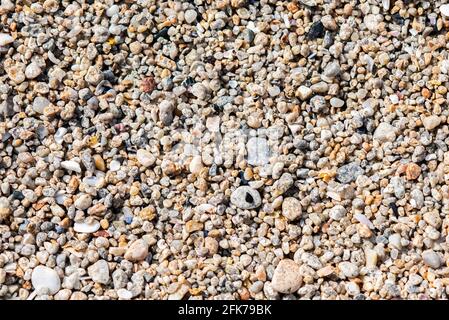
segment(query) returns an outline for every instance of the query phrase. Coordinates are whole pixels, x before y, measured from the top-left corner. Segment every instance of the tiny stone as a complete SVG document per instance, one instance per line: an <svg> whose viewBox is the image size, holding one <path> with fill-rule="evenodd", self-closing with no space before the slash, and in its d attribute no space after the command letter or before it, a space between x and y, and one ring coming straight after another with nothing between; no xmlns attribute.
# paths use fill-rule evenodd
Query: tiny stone
<svg viewBox="0 0 449 320"><path fill-rule="evenodd" d="M351 182L356 180L358 176L364 174L364 170L357 164L355 163L351 163L340 167L337 171L337 177L336 177L339 182L347 184Z"/></svg>
<svg viewBox="0 0 449 320"><path fill-rule="evenodd" d="M262 166L268 163L270 154L270 150L266 139L257 137L252 137L254 138L249 139L246 145L248 154L248 164L255 166Z"/></svg>
<svg viewBox="0 0 449 320"><path fill-rule="evenodd" d="M33 104L33 110L38 113L42 114L44 113L44 109L50 105L50 101L47 99L39 96L35 98Z"/></svg>

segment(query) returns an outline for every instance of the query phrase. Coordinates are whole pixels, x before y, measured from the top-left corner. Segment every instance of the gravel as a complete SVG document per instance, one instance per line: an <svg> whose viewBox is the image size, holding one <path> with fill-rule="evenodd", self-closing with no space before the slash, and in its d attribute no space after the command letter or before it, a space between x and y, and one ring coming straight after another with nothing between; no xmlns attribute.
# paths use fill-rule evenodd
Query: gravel
<svg viewBox="0 0 449 320"><path fill-rule="evenodd" d="M370 300L409 299L447 299L449 294L447 272L449 210L447 176L449 161L448 93L449 63L447 44L449 5L444 1L326 1L310 0L288 1L199 0L85 1L1 1L0 6L0 279L0 300L99 300L236 299L241 300L288 299Z"/></svg>

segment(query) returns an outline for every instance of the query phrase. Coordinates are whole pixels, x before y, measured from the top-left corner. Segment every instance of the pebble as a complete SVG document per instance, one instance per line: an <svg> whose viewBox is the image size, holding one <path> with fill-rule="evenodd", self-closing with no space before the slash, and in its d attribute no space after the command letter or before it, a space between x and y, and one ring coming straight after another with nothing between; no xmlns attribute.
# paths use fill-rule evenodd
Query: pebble
<svg viewBox="0 0 449 320"><path fill-rule="evenodd" d="M9 35L4 33L0 33L0 46L5 46L14 42L14 38L13 37Z"/></svg>
<svg viewBox="0 0 449 320"><path fill-rule="evenodd" d="M31 282L35 290L41 292L41 294L45 294L54 295L60 290L61 286L61 282L57 272L55 270L48 267L38 265L33 271L31 277Z"/></svg>
<svg viewBox="0 0 449 320"><path fill-rule="evenodd" d="M77 198L77 199L74 203L75 207L80 210L85 210L91 206L92 202L92 198L88 195L81 195L81 196Z"/></svg>
<svg viewBox="0 0 449 320"><path fill-rule="evenodd" d="M110 279L109 268L108 264L106 260L99 260L87 268L87 271L89 275L95 283L98 283L106 285L109 281Z"/></svg>
<svg viewBox="0 0 449 320"><path fill-rule="evenodd" d="M282 204L282 215L288 219L289 221L293 221L298 219L301 216L302 212L301 204L299 200L295 198L291 197L287 197L289 198L285 198Z"/></svg>
<svg viewBox="0 0 449 320"><path fill-rule="evenodd" d="M295 292L299 289L302 283L302 278L300 274L300 267L297 263L290 259L282 259L278 264L274 272L272 280L271 285L274 290L278 292L287 294Z"/></svg>
<svg viewBox="0 0 449 320"><path fill-rule="evenodd" d="M267 140L263 138L255 137L249 139L246 145L247 149L248 159L248 164L255 166L262 166L268 164L270 155L270 152Z"/></svg>
<svg viewBox="0 0 449 320"><path fill-rule="evenodd" d="M144 149L139 149L137 152L136 156L138 161L140 164L141 165L145 167L149 167L153 165L155 163L156 159L156 157L150 152Z"/></svg>
<svg viewBox="0 0 449 320"><path fill-rule="evenodd" d="M424 250L422 254L422 258L425 264L430 267L434 269L437 269L441 266L442 262L440 257L435 251L431 250Z"/></svg>
<svg viewBox="0 0 449 320"><path fill-rule="evenodd" d="M194 10L193 10L190 9L185 12L184 17L187 23L190 24L191 24L196 21L197 17L197 12Z"/></svg>
<svg viewBox="0 0 449 320"><path fill-rule="evenodd" d="M347 212L346 213L346 209L341 205L335 205L329 212L329 217L334 220L339 221L345 217Z"/></svg>
<svg viewBox="0 0 449 320"><path fill-rule="evenodd" d="M5 220L13 213L11 208L9 200L5 197L1 197L0 200L0 220Z"/></svg>
<svg viewBox="0 0 449 320"><path fill-rule="evenodd" d="M201 171L204 166L203 165L202 161L201 156L198 155L193 157L189 165L189 169L192 174L194 174L198 175Z"/></svg>
<svg viewBox="0 0 449 320"><path fill-rule="evenodd" d="M133 296L132 292L128 290L122 288L117 290L117 295L120 299L125 300L130 300Z"/></svg>
<svg viewBox="0 0 449 320"><path fill-rule="evenodd" d="M26 78L30 79L34 79L38 77L42 72L42 71L38 64L34 62L32 62L27 66L25 70L25 74Z"/></svg>
<svg viewBox="0 0 449 320"><path fill-rule="evenodd" d="M39 96L34 99L33 104L32 106L34 111L40 114L43 114L45 109L46 108L50 105L50 101L44 97L41 97Z"/></svg>
<svg viewBox="0 0 449 320"><path fill-rule="evenodd" d="M159 105L159 117L163 124L166 125L170 125L173 120L173 112L175 108L175 107L172 102L165 100L163 100Z"/></svg>
<svg viewBox="0 0 449 320"><path fill-rule="evenodd" d="M241 186L236 189L233 192L230 199L232 204L241 209L252 209L256 208L260 206L262 202L259 192L255 190L248 186Z"/></svg>
<svg viewBox="0 0 449 320"><path fill-rule="evenodd" d="M354 264L350 262L346 262L346 261L338 264L338 268L341 272L344 277L349 278L354 278L358 276L359 275L359 271L358 267Z"/></svg>
<svg viewBox="0 0 449 320"><path fill-rule="evenodd" d="M439 7L439 9L441 14L445 17L449 17L449 4L444 4Z"/></svg>
<svg viewBox="0 0 449 320"><path fill-rule="evenodd" d="M363 175L364 171L358 164L354 163L350 163L341 167L337 170L337 177L336 175L337 180L343 183L347 184L356 180L358 176Z"/></svg>
<svg viewBox="0 0 449 320"><path fill-rule="evenodd" d="M81 173L81 169L80 164L74 161L65 161L61 162L61 167L67 170L73 171L79 173Z"/></svg>
<svg viewBox="0 0 449 320"><path fill-rule="evenodd" d="M303 101L308 99L312 96L313 92L309 87L304 86L300 86L298 89L298 97Z"/></svg>
<svg viewBox="0 0 449 320"><path fill-rule="evenodd" d="M441 121L440 117L439 117L435 115L430 115L432 116L425 117L423 120L423 124L426 130L430 130L429 131L434 129L440 125Z"/></svg>
<svg viewBox="0 0 449 320"><path fill-rule="evenodd" d="M148 255L148 244L143 240L139 239L132 243L128 249L127 250L124 256L126 260L133 261L131 262L136 262L144 260Z"/></svg>
<svg viewBox="0 0 449 320"><path fill-rule="evenodd" d="M335 108L340 108L344 106L345 102L342 100L338 98L333 97L333 98L330 99L330 105Z"/></svg>
<svg viewBox="0 0 449 320"><path fill-rule="evenodd" d="M376 129L373 136L374 139L377 140L382 143L385 142L391 142L395 141L396 137L396 131L397 131L395 127L388 123L380 123Z"/></svg>

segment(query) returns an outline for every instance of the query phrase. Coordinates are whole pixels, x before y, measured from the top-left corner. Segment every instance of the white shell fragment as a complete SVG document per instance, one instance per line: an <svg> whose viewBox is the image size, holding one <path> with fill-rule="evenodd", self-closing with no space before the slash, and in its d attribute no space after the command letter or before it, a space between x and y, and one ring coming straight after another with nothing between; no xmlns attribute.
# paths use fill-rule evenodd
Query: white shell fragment
<svg viewBox="0 0 449 320"><path fill-rule="evenodd" d="M63 169L74 171L78 173L81 173L81 169L80 164L74 161L64 161L62 162L61 163L61 167L65 168Z"/></svg>
<svg viewBox="0 0 449 320"><path fill-rule="evenodd" d="M86 222L76 223L74 225L74 231L81 233L94 233L99 230L100 226L100 223L96 221L91 223Z"/></svg>

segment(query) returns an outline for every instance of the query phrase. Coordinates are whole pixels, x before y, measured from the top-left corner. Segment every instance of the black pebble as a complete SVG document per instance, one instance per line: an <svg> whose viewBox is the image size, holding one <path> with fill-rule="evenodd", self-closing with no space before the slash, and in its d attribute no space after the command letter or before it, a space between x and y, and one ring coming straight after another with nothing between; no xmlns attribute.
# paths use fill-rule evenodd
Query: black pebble
<svg viewBox="0 0 449 320"><path fill-rule="evenodd" d="M308 39L313 40L319 38L323 38L325 34L325 30L324 26L321 21L316 21L318 22L313 23L311 27L310 28L308 35L307 34Z"/></svg>
<svg viewBox="0 0 449 320"><path fill-rule="evenodd" d="M195 82L195 80L191 77L190 76L186 78L182 83L183 86L187 88L188 87L192 86Z"/></svg>
<svg viewBox="0 0 449 320"><path fill-rule="evenodd" d="M401 17L399 13L396 13L392 15L392 18L395 23L402 26L403 24L404 26L404 18Z"/></svg>
<svg viewBox="0 0 449 320"><path fill-rule="evenodd" d="M393 202L389 204L389 206L392 210L394 215L397 216L398 216L398 209L397 205Z"/></svg>
<svg viewBox="0 0 449 320"><path fill-rule="evenodd" d="M13 191L13 198L19 200L23 200L25 198L22 192L18 190L14 190L16 191Z"/></svg>
<svg viewBox="0 0 449 320"><path fill-rule="evenodd" d="M161 37L165 39L169 40L169 36L168 33L169 27L165 27L157 33L156 34L154 37L154 41L155 41L159 38Z"/></svg>
<svg viewBox="0 0 449 320"><path fill-rule="evenodd" d="M247 181L244 177L244 173L245 172L241 171L239 172L240 184L241 185L248 185L248 179Z"/></svg>

